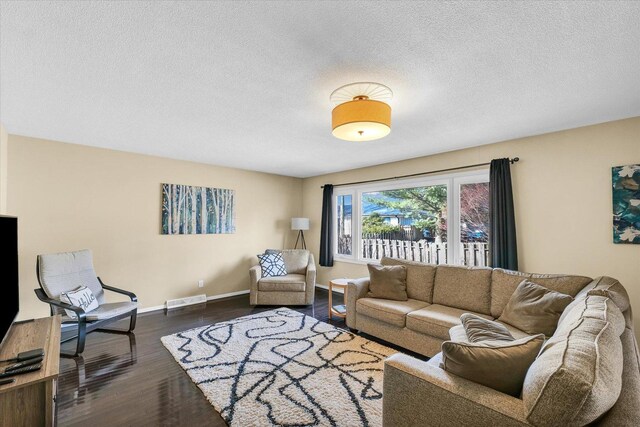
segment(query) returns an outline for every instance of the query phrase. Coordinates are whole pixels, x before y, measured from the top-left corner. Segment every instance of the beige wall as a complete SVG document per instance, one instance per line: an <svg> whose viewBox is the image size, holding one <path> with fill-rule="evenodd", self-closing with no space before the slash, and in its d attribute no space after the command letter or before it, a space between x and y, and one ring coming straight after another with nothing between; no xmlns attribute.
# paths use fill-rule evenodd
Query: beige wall
<svg viewBox="0 0 640 427"><path fill-rule="evenodd" d="M97 272L106 283L136 292L144 307L161 305L168 299L204 293L211 296L249 289L248 269L258 253L269 247L290 247L295 236L289 229L289 218L300 215L301 185L300 179L127 153L9 135L9 177L8 212L20 218L20 239L21 319L48 315L48 307L36 299L33 289L38 287L35 274L36 254L91 248L94 252L94 261ZM180 235L168 236L160 234L161 186L162 182L235 189L236 193L236 233L223 235ZM205 279L204 290L197 287L198 279Z"/></svg>
<svg viewBox="0 0 640 427"><path fill-rule="evenodd" d="M522 160L512 168L516 207L521 270L548 273L565 272L592 276L609 275L618 278L628 289L636 312L640 312L640 245L613 245L611 226L611 166L640 163L640 117L592 126L301 180L292 178L139 155L9 135L8 194L8 213L20 216L22 318L47 315L47 307L35 299L32 289L37 287L34 265L36 254L85 248L94 249L96 270L108 283L135 291L145 307L159 305L167 299L202 293L195 285L200 278L205 280L204 292L210 296L248 289L248 268L255 254L269 247L291 247L296 235L289 230L289 217L300 215L311 218L311 229L306 234L308 246L318 255L322 184L386 177L488 161L493 158L519 156ZM231 188L237 190L237 233L229 235L160 236L160 186L162 182ZM319 267L318 283L326 285L331 278L365 276L366 266L336 262L333 268ZM636 328L640 332L640 316L636 316Z"/></svg>
<svg viewBox="0 0 640 427"><path fill-rule="evenodd" d="M319 230L322 195L320 186L325 183L339 183L394 176L484 162L501 157L520 157L521 161L512 167L517 227L520 269L524 271L546 273L559 273L564 272L591 276L608 275L619 279L628 290L637 315L635 319L636 331L640 333L640 245L612 244L612 219L611 166L640 163L640 117L510 141L394 163L305 179L303 183L303 216L310 218L312 223L307 239L308 246L317 252L319 245ZM326 285L331 278L366 276L366 266L336 261L333 268L318 267L318 283Z"/></svg>
<svg viewBox="0 0 640 427"><path fill-rule="evenodd" d="M8 167L7 163L8 147L8 134L4 126L0 122L0 214L6 213L7 201L7 171Z"/></svg>

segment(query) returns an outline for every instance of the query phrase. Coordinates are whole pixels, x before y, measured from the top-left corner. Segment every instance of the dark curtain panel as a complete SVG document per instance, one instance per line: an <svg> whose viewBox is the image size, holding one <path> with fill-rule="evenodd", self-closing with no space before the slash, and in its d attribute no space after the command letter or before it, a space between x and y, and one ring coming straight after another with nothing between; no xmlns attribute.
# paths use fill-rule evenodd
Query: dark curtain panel
<svg viewBox="0 0 640 427"><path fill-rule="evenodd" d="M321 225L320 256L319 263L320 265L329 267L333 266L332 221L333 223L333 208L332 203L333 185L329 184L324 184L323 195L322 216Z"/></svg>
<svg viewBox="0 0 640 427"><path fill-rule="evenodd" d="M512 270L518 270L515 217L513 203L512 184L510 170L510 162L508 158L491 160L490 171L490 210L489 245L491 266L495 268L502 268Z"/></svg>

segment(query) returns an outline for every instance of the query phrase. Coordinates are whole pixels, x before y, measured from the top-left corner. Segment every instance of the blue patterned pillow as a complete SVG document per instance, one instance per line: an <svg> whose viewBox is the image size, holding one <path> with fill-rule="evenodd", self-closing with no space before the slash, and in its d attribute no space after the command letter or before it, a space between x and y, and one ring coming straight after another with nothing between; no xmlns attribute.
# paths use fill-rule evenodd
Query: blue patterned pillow
<svg viewBox="0 0 640 427"><path fill-rule="evenodd" d="M283 258L281 253L271 253L267 254L263 254L257 255L261 269L262 273L262 277L266 277L283 276L287 275L287 273Z"/></svg>

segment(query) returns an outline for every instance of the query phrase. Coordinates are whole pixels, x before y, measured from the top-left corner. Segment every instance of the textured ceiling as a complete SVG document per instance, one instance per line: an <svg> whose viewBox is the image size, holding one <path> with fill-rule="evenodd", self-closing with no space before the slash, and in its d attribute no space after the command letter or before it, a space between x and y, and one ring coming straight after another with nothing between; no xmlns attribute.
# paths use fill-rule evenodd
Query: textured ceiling
<svg viewBox="0 0 640 427"><path fill-rule="evenodd" d="M0 119L10 133L301 177L371 165L573 127L640 115L640 2L454 2L99 2L2 2L0 12ZM394 90L392 132L386 139L360 144L338 140L331 136L329 95L337 86L356 81L379 81Z"/></svg>

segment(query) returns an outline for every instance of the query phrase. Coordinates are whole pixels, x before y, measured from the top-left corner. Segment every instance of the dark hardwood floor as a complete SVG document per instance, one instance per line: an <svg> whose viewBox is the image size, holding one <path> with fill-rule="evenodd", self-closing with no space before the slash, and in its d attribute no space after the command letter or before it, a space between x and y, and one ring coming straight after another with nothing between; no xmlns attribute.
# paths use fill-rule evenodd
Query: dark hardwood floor
<svg viewBox="0 0 640 427"><path fill-rule="evenodd" d="M87 425L97 426L158 425L170 425L225 426L224 421L161 343L160 337L181 331L275 308L270 306L250 307L248 294L200 305L169 311L160 311L139 315L135 332L131 336L93 332L87 336L86 348L82 356L76 359L62 358L57 403L57 418L59 426ZM328 320L328 292L322 289L316 289L315 305L308 307L289 307L342 328L347 328L342 319ZM74 342L64 343L62 348L72 350ZM342 300L342 294L334 294L334 302Z"/></svg>

